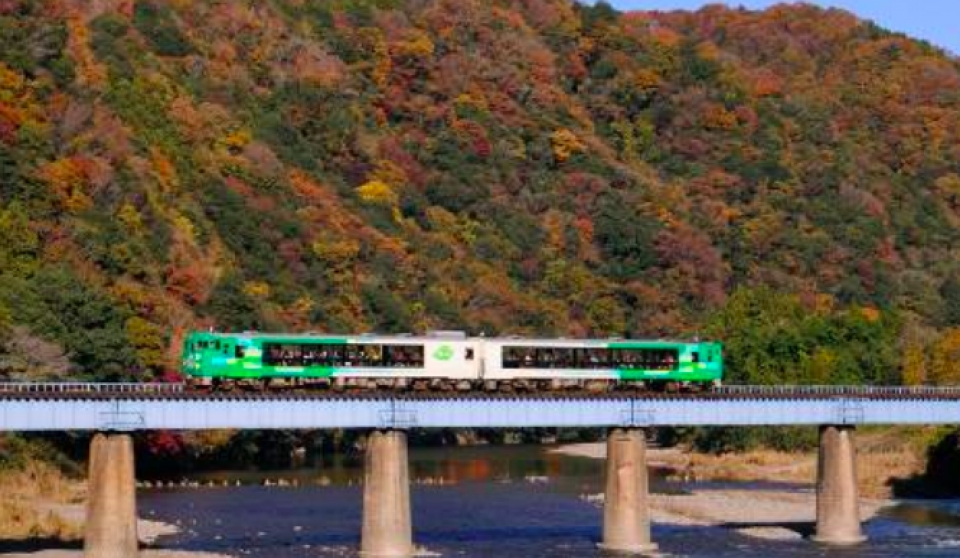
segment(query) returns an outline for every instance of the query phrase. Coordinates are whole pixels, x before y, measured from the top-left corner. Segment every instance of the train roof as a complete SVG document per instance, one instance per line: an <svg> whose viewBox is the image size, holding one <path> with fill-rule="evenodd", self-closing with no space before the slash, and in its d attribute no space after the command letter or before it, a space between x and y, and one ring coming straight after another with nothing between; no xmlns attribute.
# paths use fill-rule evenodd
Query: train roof
<svg viewBox="0 0 960 558"><path fill-rule="evenodd" d="M655 338L572 338L568 337L548 338L531 338L515 336L495 337L468 336L461 332L436 332L419 335L362 333L356 334L313 332L292 333L251 331L239 332L195 331L189 335L221 336L248 339L261 338L293 340L307 340L321 338L328 340L361 340L366 339L402 343L400 342L455 341L482 341L502 343L515 343L539 345L593 343L599 344L644 343L675 344L715 343L717 341Z"/></svg>

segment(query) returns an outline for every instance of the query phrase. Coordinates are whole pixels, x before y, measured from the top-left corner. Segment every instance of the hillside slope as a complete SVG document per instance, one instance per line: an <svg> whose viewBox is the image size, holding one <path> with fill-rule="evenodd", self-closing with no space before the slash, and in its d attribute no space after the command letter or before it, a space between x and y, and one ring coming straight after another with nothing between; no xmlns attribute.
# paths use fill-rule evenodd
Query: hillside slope
<svg viewBox="0 0 960 558"><path fill-rule="evenodd" d="M693 13L617 13L604 4L588 8L560 0L367 0L235 2L204 0L2 0L0 9L0 371L9 376L149 377L173 368L180 337L193 327L350 331L415 331L456 328L489 334L603 335L710 335L726 340L735 379L750 381L952 381L960 378L960 279L960 63L937 49L835 10L796 5L755 12L712 7Z"/></svg>

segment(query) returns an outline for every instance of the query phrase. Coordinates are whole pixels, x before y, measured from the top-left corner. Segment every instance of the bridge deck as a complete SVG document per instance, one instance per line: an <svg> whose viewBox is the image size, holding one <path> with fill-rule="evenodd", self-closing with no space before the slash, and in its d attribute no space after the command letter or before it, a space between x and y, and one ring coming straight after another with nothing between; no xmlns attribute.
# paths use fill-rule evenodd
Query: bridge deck
<svg viewBox="0 0 960 558"><path fill-rule="evenodd" d="M896 424L960 424L960 390L921 388L799 388L736 386L713 393L693 395L641 394L562 394L515 396L487 394L346 394L326 393L278 394L270 393L202 394L179 391L101 391L21 392L5 390L0 385L0 431L198 429L314 429L318 428L569 427L739 425Z"/></svg>

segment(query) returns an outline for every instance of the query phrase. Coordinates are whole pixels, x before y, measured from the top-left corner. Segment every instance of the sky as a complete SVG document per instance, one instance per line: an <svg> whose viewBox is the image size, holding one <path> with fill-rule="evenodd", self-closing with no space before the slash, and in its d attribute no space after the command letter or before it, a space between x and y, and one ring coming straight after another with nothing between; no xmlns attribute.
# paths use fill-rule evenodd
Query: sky
<svg viewBox="0 0 960 558"><path fill-rule="evenodd" d="M891 30L905 33L913 37L924 39L955 54L960 54L960 1L952 0L810 0L811 3L827 7L839 7L856 14L862 18L872 20L880 26ZM667 10L678 9L695 10L707 4L722 3L754 9L761 9L779 2L772 0L606 0L612 5L621 10L641 9L648 10Z"/></svg>

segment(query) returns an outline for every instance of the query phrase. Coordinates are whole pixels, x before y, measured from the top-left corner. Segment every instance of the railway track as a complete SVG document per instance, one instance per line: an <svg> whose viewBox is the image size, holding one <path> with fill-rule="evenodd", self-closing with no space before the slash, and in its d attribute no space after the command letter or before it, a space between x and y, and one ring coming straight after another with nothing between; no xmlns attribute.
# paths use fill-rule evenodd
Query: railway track
<svg viewBox="0 0 960 558"><path fill-rule="evenodd" d="M672 393L632 390L597 392L578 390L524 392L509 393L473 391L426 391L420 392L381 390L359 390L345 391L327 390L247 391L239 390L227 392L194 391L180 383L92 383L80 382L48 383L0 382L0 400L171 400L249 401L262 400L402 400L417 401L466 399L475 400L612 400L784 400L811 399L914 400L960 400L960 386L939 387L877 386L772 386L726 385L709 391L690 393Z"/></svg>

